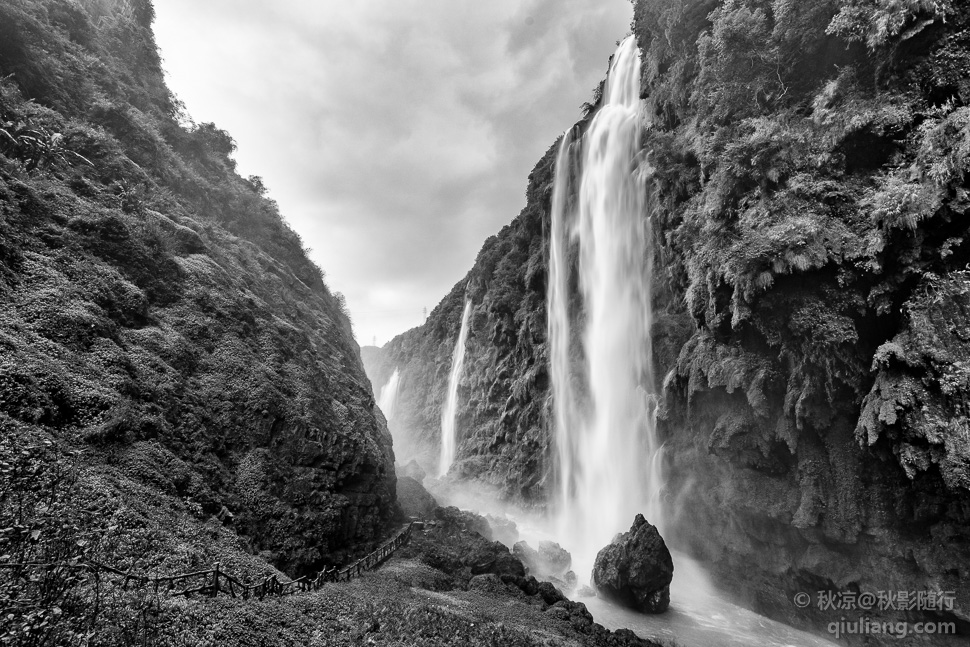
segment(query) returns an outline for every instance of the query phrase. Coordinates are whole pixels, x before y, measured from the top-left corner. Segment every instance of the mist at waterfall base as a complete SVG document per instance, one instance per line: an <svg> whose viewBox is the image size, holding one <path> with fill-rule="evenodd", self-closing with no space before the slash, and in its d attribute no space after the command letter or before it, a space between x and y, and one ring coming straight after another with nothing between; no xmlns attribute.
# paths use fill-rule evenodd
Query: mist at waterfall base
<svg viewBox="0 0 970 647"><path fill-rule="evenodd" d="M600 597L583 585L570 589L560 582L555 583L570 599L584 603L596 622L611 630L626 628L645 638L664 644L682 647L807 647L834 647L835 643L762 616L732 602L729 595L713 586L703 568L694 559L672 550L674 569L670 607L665 613L654 615L642 614ZM483 515L514 522L519 539L536 548L542 540L553 541L568 547L568 537L561 535L555 520L536 510L525 510L503 501L499 489L476 482L464 482L451 479L426 479L425 484L440 505L451 505Z"/></svg>

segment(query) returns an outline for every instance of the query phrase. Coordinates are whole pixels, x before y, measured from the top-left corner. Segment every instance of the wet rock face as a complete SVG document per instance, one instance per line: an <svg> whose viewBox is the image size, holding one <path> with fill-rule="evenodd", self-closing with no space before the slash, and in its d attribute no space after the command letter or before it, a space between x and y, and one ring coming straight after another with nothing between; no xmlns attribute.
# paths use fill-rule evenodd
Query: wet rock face
<svg viewBox="0 0 970 647"><path fill-rule="evenodd" d="M630 530L617 536L612 543L598 553L594 564L593 583L601 592L642 612L649 613L661 613L669 607L669 588L673 575L673 565L670 553L658 530L641 515L637 515Z"/></svg>
<svg viewBox="0 0 970 647"><path fill-rule="evenodd" d="M437 471L441 414L455 345L466 297L472 301L464 374L458 386L457 457L451 471L464 480L478 480L498 489L505 499L529 505L542 505L548 496L550 440L546 431L548 376L545 345L546 257L549 251L542 235L548 219L549 191L555 157L552 147L536 166L529 178L526 207L513 222L485 242L473 268L430 313L425 324L397 336L380 349L367 348L365 366L376 390L384 385L396 367L401 373L393 423L396 453L403 462L415 457L431 474Z"/></svg>

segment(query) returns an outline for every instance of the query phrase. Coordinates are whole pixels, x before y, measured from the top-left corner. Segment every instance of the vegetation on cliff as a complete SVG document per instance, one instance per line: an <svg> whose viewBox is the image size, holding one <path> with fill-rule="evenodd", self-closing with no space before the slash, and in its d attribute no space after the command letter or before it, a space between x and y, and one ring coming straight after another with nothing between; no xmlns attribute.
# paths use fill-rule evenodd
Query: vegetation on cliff
<svg viewBox="0 0 970 647"><path fill-rule="evenodd" d="M454 471L463 478L475 478L499 488L507 498L528 502L542 502L548 485L546 419L548 413L545 398L548 376L545 346L545 262L548 252L544 231L555 153L551 148L530 174L527 204L517 219L485 242L472 269L431 312L426 323L394 338L381 349L369 352L368 373L378 390L397 367L401 373L393 426L398 438L404 438L403 458L425 457L425 469L436 473L441 413L465 298L472 302L464 372L458 387L458 451Z"/></svg>
<svg viewBox="0 0 970 647"><path fill-rule="evenodd" d="M193 124L165 86L151 29L153 11L149 0L11 0L0 4L0 427L3 433L0 478L0 555L32 561L78 560L96 548L98 559L120 566L178 572L214 561L243 564L253 572L304 572L335 562L381 538L394 511L393 455L384 419L375 405L340 296L332 293L256 177L243 179L235 172L232 137L212 124ZM3 571L3 631L26 644L81 640L93 623L68 629L78 635L45 634L57 618L45 616L31 592L31 572ZM44 501L40 490L54 482L75 484L70 496ZM133 623L132 608L150 612L125 598L117 606ZM70 588L90 604L88 584L72 581ZM20 472L20 460L41 479L34 484ZM46 613L71 615L66 602Z"/></svg>
<svg viewBox="0 0 970 647"><path fill-rule="evenodd" d="M957 3L942 1L635 0L633 26L643 57L642 93L647 113L642 140L656 236L655 343L658 376L667 376L663 416L676 543L707 559L763 610L794 620L791 594L797 590L929 588L958 591L959 617L966 617L970 593L965 586L970 520L965 503L970 455L967 422L967 269L969 258L967 174L970 169L970 12ZM550 481L521 481L549 462L544 305L551 156L547 154L529 180L529 204L513 224L487 243L473 270L422 326L384 347L393 361L430 366L409 385L426 404L430 426L448 349L456 334L455 303L468 294L475 308L468 352L459 458L483 467L486 480L510 483L507 496L541 500Z"/></svg>

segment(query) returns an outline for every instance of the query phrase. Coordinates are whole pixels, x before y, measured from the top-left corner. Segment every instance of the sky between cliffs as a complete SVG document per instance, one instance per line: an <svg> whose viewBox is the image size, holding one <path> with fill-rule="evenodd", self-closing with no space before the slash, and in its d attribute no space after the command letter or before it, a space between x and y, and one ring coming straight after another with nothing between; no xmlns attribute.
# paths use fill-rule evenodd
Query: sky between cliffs
<svg viewBox="0 0 970 647"><path fill-rule="evenodd" d="M236 139L240 173L261 175L284 216L312 250L311 258L325 270L330 287L346 295L360 345L381 344L423 321L422 308L430 310L471 267L484 240L510 221L522 210L528 172L560 133L580 118L580 106L605 74L608 57L628 30L633 12L629 0L164 0L157 2L155 30L170 85L196 122L213 121Z"/></svg>

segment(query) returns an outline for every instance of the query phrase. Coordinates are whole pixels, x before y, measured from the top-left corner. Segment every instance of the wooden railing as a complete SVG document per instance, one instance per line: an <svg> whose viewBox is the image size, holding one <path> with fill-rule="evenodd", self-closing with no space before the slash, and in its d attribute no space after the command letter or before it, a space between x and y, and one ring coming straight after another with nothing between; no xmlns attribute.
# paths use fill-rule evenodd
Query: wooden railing
<svg viewBox="0 0 970 647"><path fill-rule="evenodd" d="M329 582L346 582L379 565L410 540L413 523L409 523L365 557L341 569L335 567L322 571L315 576L304 576L295 580L281 581L274 575L256 582L245 582L224 571L218 562L210 569L170 576L159 577L127 572L93 560L69 564L0 564L2 569L31 568L64 568L74 570L87 570L99 575L104 573L122 579L122 587L135 586L154 589L156 593L168 592L172 595L188 596L196 593L214 596L221 593L244 599L255 598L261 599L267 596L283 596L297 592L317 590Z"/></svg>

